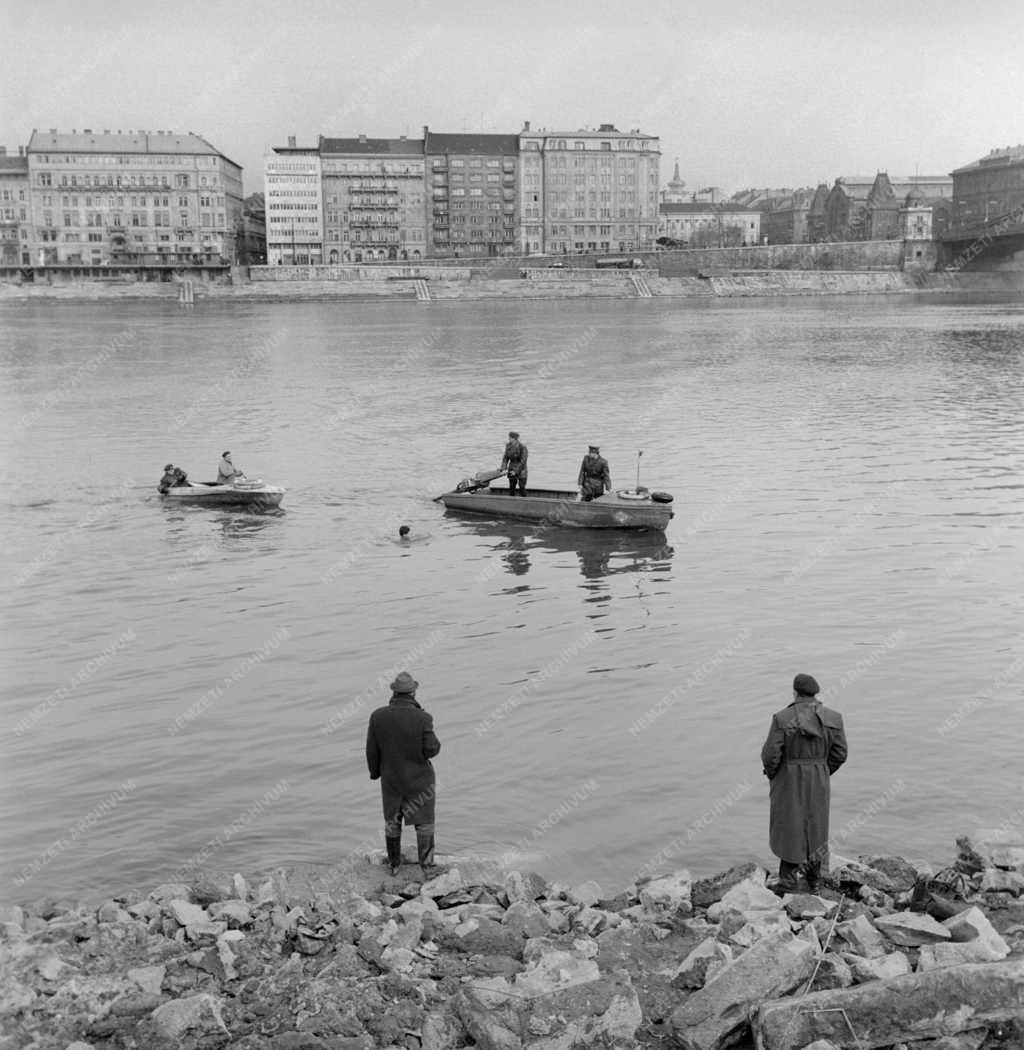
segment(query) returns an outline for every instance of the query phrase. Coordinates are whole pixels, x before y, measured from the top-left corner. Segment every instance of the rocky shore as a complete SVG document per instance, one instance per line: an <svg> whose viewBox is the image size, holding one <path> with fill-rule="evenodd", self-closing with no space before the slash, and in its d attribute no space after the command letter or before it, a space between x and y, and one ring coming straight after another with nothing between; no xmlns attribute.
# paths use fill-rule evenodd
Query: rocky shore
<svg viewBox="0 0 1024 1050"><path fill-rule="evenodd" d="M259 878L211 874L86 908L53 898L4 909L0 916L0 1049L185 1050L444 1050L473 1046L487 1050L681 1047L686 1050L757 1046L758 1050L1022 1050L1024 1037L1024 840L1011 828L957 840L956 868L963 876L957 914L943 920L909 908L915 880L928 873L897 857L834 858L822 894L775 895L764 868L745 862L713 878L694 881L685 870L651 878L608 900L594 883L571 887L480 860L449 858L425 881L412 863L392 878L376 856L352 858L323 873L280 870Z"/></svg>

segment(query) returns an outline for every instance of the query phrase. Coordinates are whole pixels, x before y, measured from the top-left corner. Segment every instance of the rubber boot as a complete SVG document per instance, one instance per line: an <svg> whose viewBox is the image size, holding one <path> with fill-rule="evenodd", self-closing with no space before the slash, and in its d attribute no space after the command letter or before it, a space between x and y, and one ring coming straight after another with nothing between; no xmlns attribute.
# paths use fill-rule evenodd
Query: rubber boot
<svg viewBox="0 0 1024 1050"><path fill-rule="evenodd" d="M426 832L416 829L418 858L424 877L433 874L435 870L434 859L434 831Z"/></svg>
<svg viewBox="0 0 1024 1050"><path fill-rule="evenodd" d="M402 863L401 850L401 836L395 837L386 836L385 841L387 853L387 862L391 876L398 875Z"/></svg>

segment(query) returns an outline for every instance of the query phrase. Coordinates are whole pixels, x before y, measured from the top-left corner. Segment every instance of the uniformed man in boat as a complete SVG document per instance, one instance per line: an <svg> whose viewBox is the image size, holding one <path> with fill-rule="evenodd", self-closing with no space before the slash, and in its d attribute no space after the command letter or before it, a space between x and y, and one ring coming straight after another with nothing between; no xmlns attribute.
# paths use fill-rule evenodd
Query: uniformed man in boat
<svg viewBox="0 0 1024 1050"><path fill-rule="evenodd" d="M502 462L499 469L508 473L510 495L515 495L518 487L519 496L526 496L525 486L528 474L527 465L528 452L527 448L519 439L519 433L515 431L509 431L509 439L506 445Z"/></svg>
<svg viewBox="0 0 1024 1050"><path fill-rule="evenodd" d="M230 451L225 451L219 464L218 469L218 484L225 485L232 484L235 478L245 477L242 471L235 468L232 462Z"/></svg>
<svg viewBox="0 0 1024 1050"><path fill-rule="evenodd" d="M608 463L599 453L599 446L590 444L588 453L582 460L577 483L580 489L580 493L582 501L589 501L602 495L611 489L610 473Z"/></svg>

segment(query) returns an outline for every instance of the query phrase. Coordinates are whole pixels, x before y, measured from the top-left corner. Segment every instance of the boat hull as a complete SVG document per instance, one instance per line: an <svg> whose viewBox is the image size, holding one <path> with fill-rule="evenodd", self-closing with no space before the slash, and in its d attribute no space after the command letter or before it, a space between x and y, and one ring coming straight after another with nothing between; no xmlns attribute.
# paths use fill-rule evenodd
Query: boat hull
<svg viewBox="0 0 1024 1050"><path fill-rule="evenodd" d="M161 495L163 499L173 502L184 502L214 506L243 506L263 509L279 507L283 499L284 489L277 486L266 485L256 488L240 488L230 485L197 484L172 488Z"/></svg>
<svg viewBox="0 0 1024 1050"><path fill-rule="evenodd" d="M447 509L500 518L541 522L547 525L587 528L664 530L673 516L670 505L649 499L629 499L612 492L590 501L581 501L575 491L532 490L525 496L511 496L507 490L487 488L469 492L450 491L439 498Z"/></svg>

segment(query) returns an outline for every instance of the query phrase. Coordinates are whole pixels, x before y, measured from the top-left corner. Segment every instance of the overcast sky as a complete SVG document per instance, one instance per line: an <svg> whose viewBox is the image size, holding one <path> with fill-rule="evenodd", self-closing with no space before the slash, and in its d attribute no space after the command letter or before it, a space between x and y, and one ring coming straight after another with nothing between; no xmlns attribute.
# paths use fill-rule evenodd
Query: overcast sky
<svg viewBox="0 0 1024 1050"><path fill-rule="evenodd" d="M535 128L570 130L607 122L661 136L663 183L677 158L689 188L812 185L846 175L944 174L997 148L1024 141L1024 13L1019 0L861 2L792 0L689 4L673 0L505 0L396 0L386 4L340 0L181 0L160 4L147 0L44 0L37 4L0 0L5 41L0 104L0 144L26 144L32 128L196 131L243 168L246 194L262 188L262 156L295 134L300 144L314 144L318 135L420 136L423 123L438 131L518 132L526 119Z"/></svg>

